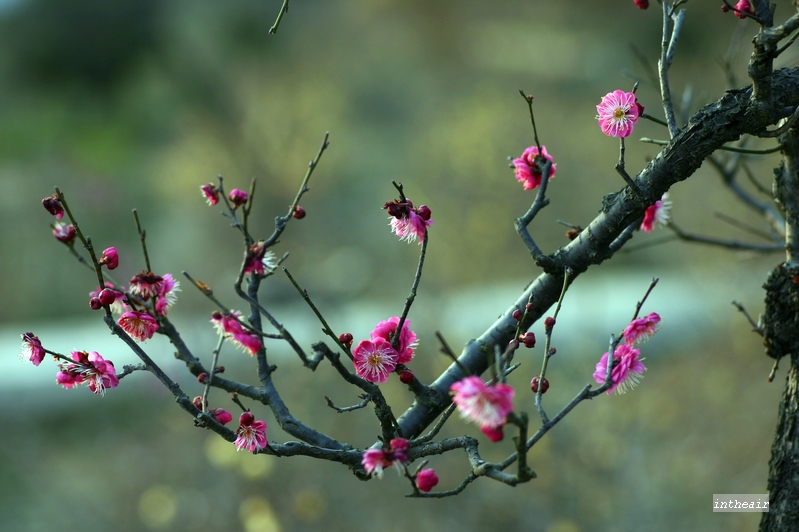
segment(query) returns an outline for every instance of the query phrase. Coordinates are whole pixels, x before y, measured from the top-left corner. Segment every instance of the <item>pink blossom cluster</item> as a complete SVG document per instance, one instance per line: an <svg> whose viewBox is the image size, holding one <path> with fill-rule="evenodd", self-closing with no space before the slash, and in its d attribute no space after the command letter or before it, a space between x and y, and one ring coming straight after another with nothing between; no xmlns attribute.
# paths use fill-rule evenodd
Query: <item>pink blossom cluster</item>
<svg viewBox="0 0 799 532"><path fill-rule="evenodd" d="M553 157L548 154L545 146L541 146L540 152L538 146L530 146L522 153L521 157L513 160L513 164L517 181L523 184L524 190L530 190L539 187L543 178L543 170L547 160L552 162L549 174L548 179L552 179L555 175L557 166L554 162Z"/></svg>
<svg viewBox="0 0 799 532"><path fill-rule="evenodd" d="M75 351L71 353L72 362L62 362L56 378L57 383L68 389L86 383L93 393L104 395L106 389L115 388L119 383L113 363L105 359L96 352Z"/></svg>
<svg viewBox="0 0 799 532"><path fill-rule="evenodd" d="M453 384L450 389L453 394L453 400L463 418L468 419L480 425L481 431L493 442L499 441L503 438L502 429L505 425L508 414L513 410L512 399L515 393L511 386L499 383L493 384L487 384L478 376L469 376Z"/></svg>
<svg viewBox="0 0 799 532"><path fill-rule="evenodd" d="M431 219L431 210L425 205L415 208L410 200L406 198L404 202L397 200L385 203L383 207L387 211L390 216L390 225L395 234L402 240L410 242L417 241L421 244L425 236L428 227L435 223Z"/></svg>
<svg viewBox="0 0 799 532"><path fill-rule="evenodd" d="M67 357L50 352L55 357L62 360L59 364L59 371L56 376L56 382L66 388L71 388L86 383L93 393L104 395L106 389L115 388L119 383L113 363L105 359L96 352L74 351ZM47 353L38 337L31 332L26 332L21 335L23 341L22 346L21 358L29 361L38 367Z"/></svg>
<svg viewBox="0 0 799 532"><path fill-rule="evenodd" d="M607 390L608 396L615 391L620 394L624 394L640 382L646 369L640 358L640 350L633 347L633 345L643 342L655 333L661 318L657 313L650 313L646 317L635 319L625 328L623 335L626 343L618 346L614 351L611 374L611 387ZM596 366L596 370L593 375L596 382L601 384L605 382L609 360L609 353L605 352Z"/></svg>
<svg viewBox="0 0 799 532"><path fill-rule="evenodd" d="M216 328L219 333L229 339L237 346L254 355L261 349L263 345L260 337L253 333L246 331L240 321L240 313L236 312L225 314L216 311L212 313L211 322Z"/></svg>
<svg viewBox="0 0 799 532"><path fill-rule="evenodd" d="M372 476L376 476L382 478L383 470L388 467L394 466L401 475L408 461L407 452L409 448L409 444L407 440L403 438L393 438L390 443L390 447L387 451L381 448L371 448L365 451L362 458L362 464L366 472Z"/></svg>
<svg viewBox="0 0 799 532"><path fill-rule="evenodd" d="M362 378L372 383L382 383L386 382L390 373L394 372L398 364L407 364L412 360L417 343L417 335L409 328L410 320L405 319L396 344L398 349L394 348L391 342L399 324L400 317L394 316L387 320L379 322L371 333L370 340L362 340L352 351L356 373Z"/></svg>
<svg viewBox="0 0 799 532"><path fill-rule="evenodd" d="M240 425L236 432L237 438L234 443L238 451L243 450L247 450L254 453L267 447L268 445L265 432L267 427L266 423L259 420L255 420L253 414L248 411L241 414L240 419Z"/></svg>

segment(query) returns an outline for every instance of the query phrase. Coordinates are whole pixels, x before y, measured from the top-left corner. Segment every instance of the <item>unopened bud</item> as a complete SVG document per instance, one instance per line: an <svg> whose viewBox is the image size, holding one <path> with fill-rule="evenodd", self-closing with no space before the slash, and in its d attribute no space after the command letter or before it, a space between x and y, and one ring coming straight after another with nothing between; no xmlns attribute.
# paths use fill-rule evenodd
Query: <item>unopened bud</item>
<svg viewBox="0 0 799 532"><path fill-rule="evenodd" d="M422 219L426 221L430 220L431 214L431 210L425 205L421 205L421 206L417 208L417 213Z"/></svg>
<svg viewBox="0 0 799 532"><path fill-rule="evenodd" d="M242 413L240 417L240 425L243 426L251 426L252 424L255 420L254 416L251 412L247 411L247 412Z"/></svg>
<svg viewBox="0 0 799 532"><path fill-rule="evenodd" d="M414 375L412 371L406 369L406 370L403 371L399 373L399 378L402 383L406 385L408 385L413 381Z"/></svg>
<svg viewBox="0 0 799 532"><path fill-rule="evenodd" d="M214 373L220 374L225 372L225 366L221 365L217 366L216 366L214 370Z"/></svg>
<svg viewBox="0 0 799 532"><path fill-rule="evenodd" d="M350 333L343 333L338 336L340 342L347 347L351 347L351 346L353 342L353 335Z"/></svg>
<svg viewBox="0 0 799 532"><path fill-rule="evenodd" d="M116 297L113 291L105 288L99 292L98 298L100 303L105 306L110 305L114 303L116 299Z"/></svg>
<svg viewBox="0 0 799 532"><path fill-rule="evenodd" d="M550 330L553 328L556 323L555 319L551 317L547 317L545 320L544 325L545 325L545 329Z"/></svg>
<svg viewBox="0 0 799 532"><path fill-rule="evenodd" d="M292 215L295 219L303 219L306 215L306 210L302 207L298 205L297 205Z"/></svg>
<svg viewBox="0 0 799 532"><path fill-rule="evenodd" d="M517 309L513 311L512 316L517 322L521 321L522 317L523 317L523 313L521 310Z"/></svg>
<svg viewBox="0 0 799 532"><path fill-rule="evenodd" d="M92 297L90 300L90 308L93 310L97 310L102 309L103 305L98 297Z"/></svg>
<svg viewBox="0 0 799 532"><path fill-rule="evenodd" d="M197 409L202 410L203 410L203 401L202 396L197 396L192 400L193 404Z"/></svg>
<svg viewBox="0 0 799 532"><path fill-rule="evenodd" d="M532 379L531 384L531 389L533 393L538 393L539 387L539 376L537 376ZM549 388L549 383L547 379L543 378L540 382L541 395L544 394Z"/></svg>
<svg viewBox="0 0 799 532"><path fill-rule="evenodd" d="M534 348L536 344L536 338L534 332L527 332L526 334L520 335L520 339L527 348Z"/></svg>
<svg viewBox="0 0 799 532"><path fill-rule="evenodd" d="M203 372L197 376L197 378L198 382L202 384L206 384L208 380L209 375L207 373Z"/></svg>

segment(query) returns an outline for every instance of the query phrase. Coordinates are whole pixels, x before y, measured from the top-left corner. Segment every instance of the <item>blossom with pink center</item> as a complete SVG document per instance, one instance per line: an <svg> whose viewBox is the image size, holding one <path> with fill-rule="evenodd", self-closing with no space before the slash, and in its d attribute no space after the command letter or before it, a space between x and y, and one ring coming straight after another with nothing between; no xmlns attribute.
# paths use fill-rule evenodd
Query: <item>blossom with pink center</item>
<svg viewBox="0 0 799 532"><path fill-rule="evenodd" d="M155 332L159 329L159 326L154 318L145 312L137 311L130 311L122 314L118 320L118 323L130 336L138 341L143 342L151 338Z"/></svg>
<svg viewBox="0 0 799 532"><path fill-rule="evenodd" d="M418 345L417 336L414 332L409 329L410 320L405 319L403 326L398 339L398 349L396 350L398 354L397 364L406 364L412 360L415 349ZM392 337L399 323L400 318L395 316L383 321L379 322L371 333L370 337L372 341L381 338L391 343Z"/></svg>
<svg viewBox="0 0 799 532"><path fill-rule="evenodd" d="M449 389L454 393L453 402L457 405L462 417L469 419L477 423L482 427L495 428L504 425L507 415L513 410L512 399L515 392L513 388L504 384L486 385L479 376L469 376L453 384Z"/></svg>
<svg viewBox="0 0 799 532"><path fill-rule="evenodd" d="M151 272L146 272L142 270L139 274L135 275L130 281L129 290L132 294L142 297L143 299L147 299L151 297L155 297L161 294L164 278Z"/></svg>
<svg viewBox="0 0 799 532"><path fill-rule="evenodd" d="M264 448L268 445L265 433L267 426L265 422L259 420L255 420L253 415L249 412L244 412L240 417L240 425L236 433L238 436L234 443L239 451L245 449L251 452L256 452Z"/></svg>
<svg viewBox="0 0 799 532"><path fill-rule="evenodd" d="M641 343L646 340L655 333L661 318L658 314L653 312L642 318L635 319L627 326L623 332L623 336L628 344L633 345L637 343Z"/></svg>
<svg viewBox="0 0 799 532"><path fill-rule="evenodd" d="M617 90L604 96L597 107L599 125L603 133L608 136L624 138L630 135L639 118L640 110L634 93Z"/></svg>
<svg viewBox="0 0 799 532"><path fill-rule="evenodd" d="M245 192L239 189L233 189L229 194L229 200L234 204L234 209L240 206L245 204L248 200L248 193Z"/></svg>
<svg viewBox="0 0 799 532"><path fill-rule="evenodd" d="M523 184L524 190L530 190L540 186L543 176L543 170L547 160L553 163L550 170L549 179L555 177L556 167L553 157L548 154L545 146L541 146L540 154L537 146L529 146L523 153L521 157L513 160L513 164L517 181Z"/></svg>
<svg viewBox="0 0 799 532"><path fill-rule="evenodd" d="M21 335L23 341L22 346L21 358L28 360L36 366L40 365L46 353L39 339L31 332L27 332Z"/></svg>
<svg viewBox="0 0 799 532"><path fill-rule="evenodd" d="M363 340L352 351L356 373L365 380L375 383L383 383L387 381L388 375L395 370L398 359L398 355L389 342L379 337L373 340Z"/></svg>
<svg viewBox="0 0 799 532"><path fill-rule="evenodd" d="M645 212L643 220L640 229L648 233L657 225L666 225L669 220L669 211L671 207L671 201L668 200L668 194L664 193L660 200L659 200L653 205L649 206Z"/></svg>
<svg viewBox="0 0 799 532"><path fill-rule="evenodd" d="M53 195L43 199L42 204L46 210L58 220L62 219L65 212L60 200L57 195Z"/></svg>
<svg viewBox="0 0 799 532"><path fill-rule="evenodd" d="M428 492L439 483L439 478L433 469L424 469L416 475L416 485L419 490L423 492Z"/></svg>
<svg viewBox="0 0 799 532"><path fill-rule="evenodd" d="M104 250L102 256L97 262L101 265L105 265L109 270L113 270L117 268L119 264L119 260L118 253L115 247L111 247Z"/></svg>
<svg viewBox="0 0 799 532"><path fill-rule="evenodd" d="M180 285L178 281L174 279L171 274L167 273L163 277L160 288L160 292L157 297L155 307L157 314L164 316L167 314L167 310L173 306L177 298L176 292L180 291Z"/></svg>
<svg viewBox="0 0 799 532"><path fill-rule="evenodd" d="M401 475L405 465L409 461L406 453L409 448L408 440L401 438L393 438L390 443L390 449L387 451L377 448L371 448L364 452L362 459L362 464L367 473L373 476L382 477L383 469L393 465Z"/></svg>
<svg viewBox="0 0 799 532"><path fill-rule="evenodd" d="M611 378L612 386L607 390L608 396L615 391L620 394L624 394L639 383L646 369L644 365L639 359L640 351L626 344L620 344L614 353L614 361L618 361L613 368L611 374ZM596 366L596 370L593 376L597 383L603 384L607 373L608 353L605 352Z"/></svg>
<svg viewBox="0 0 799 532"><path fill-rule="evenodd" d="M58 222L53 225L53 236L58 240L68 245L72 245L75 240L77 235L75 227L71 224L67 224Z"/></svg>
<svg viewBox="0 0 799 532"><path fill-rule="evenodd" d="M218 203L219 199L219 191L213 183L209 183L200 187L202 195L204 196L209 206L214 206Z"/></svg>
<svg viewBox="0 0 799 532"><path fill-rule="evenodd" d="M277 267L276 256L272 251L267 251L263 241L260 241L250 246L248 253L245 253L245 265L244 274L250 274L254 272L263 276L266 272L274 271Z"/></svg>

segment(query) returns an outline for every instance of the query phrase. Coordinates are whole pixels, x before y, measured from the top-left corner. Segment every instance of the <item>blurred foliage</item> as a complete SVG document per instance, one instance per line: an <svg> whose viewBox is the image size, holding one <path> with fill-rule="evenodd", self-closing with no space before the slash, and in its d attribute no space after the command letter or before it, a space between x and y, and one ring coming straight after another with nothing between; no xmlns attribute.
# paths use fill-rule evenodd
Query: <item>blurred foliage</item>
<svg viewBox="0 0 799 532"><path fill-rule="evenodd" d="M157 273L189 271L231 302L229 284L241 261L241 244L216 209L206 208L197 187L222 175L229 190L258 179L253 225L257 238L271 234L274 216L284 213L327 130L332 139L303 201L308 218L291 224L276 251L292 253L286 265L318 301L344 304L379 299L401 303L411 279L417 247L396 244L380 206L396 195L390 180L402 181L410 199L430 206L435 220L419 302L431 305L472 285L517 280L521 287L538 273L511 226L533 197L522 191L507 163L533 142L527 109L517 90L533 94L540 137L559 166L548 192L553 202L535 221L532 229L541 248L550 251L567 242L558 220L586 226L600 208L602 196L623 187L614 169L619 144L599 133L594 116L601 95L642 81L638 94L650 114L661 116L658 92L647 76L659 55L660 21L656 8L642 13L629 2L585 2L362 0L292 2L277 35L267 35L282 1L138 0L6 0L0 6L0 184L3 188L0 321L25 323L35 317L91 316L86 300L93 282L49 235L50 218L38 203L58 185L99 249L114 244L121 250L120 280L143 267L130 209L137 208L148 232L149 253ZM403 500L404 486L393 478L361 485L335 466L300 459L273 461L218 450L219 441L192 428L164 394L139 382L128 395L80 404L91 414L58 409L4 410L3 464L34 464L38 475L14 467L3 473L3 510L11 529L46 530L89 500L94 513L82 529L223 530L238 522L245 530L286 530L445 529L613 530L689 528L699 518L705 530L752 528L756 519L707 514L713 492L755 492L765 486L767 452L776 409L776 386L770 388L767 413L752 397L761 386L735 387L764 372L754 339L724 328L723 334L679 347L686 352L647 378L645 386L659 390L583 406L533 452L540 478L515 490L484 481L456 500L419 502ZM732 63L739 80L745 80L746 50L755 24L720 14L715 3L691 3L671 77L677 97L691 89L686 114L720 96L727 85L719 62L737 34L743 51ZM758 286L778 256L755 257L672 243L620 255L603 268L630 267L692 279L717 276L733 258ZM709 168L672 191L673 215L682 226L704 234L742 239L748 236L712 217L718 210L752 224L761 223L737 206ZM367 445L374 437L359 416L335 416L304 397L305 390L332 385L333 379L282 368L295 414ZM662 127L642 120L627 145L627 169L634 174L659 150L634 138L666 136ZM296 292L278 277L265 288L270 301L295 300ZM463 459L452 456L434 465L449 474L442 488L463 473ZM208 305L186 288L180 306L207 316ZM752 160L757 178L768 184L775 157ZM378 502L383 510L367 519L362 512ZM390 387L398 405L408 396ZM637 235L633 245L662 235ZM588 371L568 377L582 384ZM494 316L507 306L480 310ZM788 53L780 65L796 63ZM637 61L635 47L649 63Z"/></svg>

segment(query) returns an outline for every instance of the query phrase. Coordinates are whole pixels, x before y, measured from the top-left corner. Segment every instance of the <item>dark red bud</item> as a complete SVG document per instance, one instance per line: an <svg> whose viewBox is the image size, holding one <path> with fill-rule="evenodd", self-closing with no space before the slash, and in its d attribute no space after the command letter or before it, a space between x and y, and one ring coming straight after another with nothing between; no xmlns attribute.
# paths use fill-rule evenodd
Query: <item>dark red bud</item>
<svg viewBox="0 0 799 532"><path fill-rule="evenodd" d="M721 7L721 11L724 13L727 13L729 11L729 7L725 4L724 3Z"/></svg>
<svg viewBox="0 0 799 532"><path fill-rule="evenodd" d="M102 309L103 305L98 297L92 297L90 300L90 308L93 310L97 310Z"/></svg>
<svg viewBox="0 0 799 532"><path fill-rule="evenodd" d="M528 302L525 307L527 312L529 312L533 311L534 307L533 303Z"/></svg>
<svg viewBox="0 0 799 532"><path fill-rule="evenodd" d="M417 210L417 214L421 217L426 221L430 220L431 214L431 210L425 205L421 205Z"/></svg>
<svg viewBox="0 0 799 532"><path fill-rule="evenodd" d="M59 220L63 217L64 213L63 207L60 201L56 195L55 195L42 199L42 204L49 213L54 216Z"/></svg>
<svg viewBox="0 0 799 532"><path fill-rule="evenodd" d="M649 6L649 0L634 0L634 2L639 9L644 10L648 8Z"/></svg>
<svg viewBox="0 0 799 532"><path fill-rule="evenodd" d="M116 299L116 297L113 291L106 288L101 290L98 296L99 301L103 305L110 305L114 303Z"/></svg>
<svg viewBox="0 0 799 532"><path fill-rule="evenodd" d="M302 207L298 205L297 205L292 215L295 219L303 219L306 215L306 210Z"/></svg>
<svg viewBox="0 0 799 532"><path fill-rule="evenodd" d="M533 393L538 393L539 387L539 376L537 376L532 379L531 384L531 389ZM545 377L541 382L541 393L544 394L549 388L549 382Z"/></svg>
<svg viewBox="0 0 799 532"><path fill-rule="evenodd" d="M198 382L202 384L206 384L209 376L207 373L203 372L204 373L200 373L197 377Z"/></svg>
<svg viewBox="0 0 799 532"><path fill-rule="evenodd" d="M225 372L225 366L221 365L220 365L215 368L214 372L220 374Z"/></svg>
<svg viewBox="0 0 799 532"><path fill-rule="evenodd" d="M351 347L351 346L353 342L353 335L350 333L342 333L339 337L339 341L344 345L347 347Z"/></svg>
<svg viewBox="0 0 799 532"><path fill-rule="evenodd" d="M413 381L414 375L412 371L408 370L403 371L399 373L399 378L402 383L406 385L409 385Z"/></svg>
<svg viewBox="0 0 799 532"><path fill-rule="evenodd" d="M517 322L521 320L523 316L523 312L521 310L517 309L513 311L512 316Z"/></svg>
<svg viewBox="0 0 799 532"><path fill-rule="evenodd" d="M545 329L549 330L553 328L556 323L555 319L551 317L547 317L545 320L544 325L545 325Z"/></svg>
<svg viewBox="0 0 799 532"><path fill-rule="evenodd" d="M520 340L524 343L525 347L530 348L534 348L536 344L536 338L534 332L528 332L525 334L520 336Z"/></svg>
<svg viewBox="0 0 799 532"><path fill-rule="evenodd" d="M197 409L201 410L203 409L203 405L202 396L196 396L193 400L194 405Z"/></svg>
<svg viewBox="0 0 799 532"><path fill-rule="evenodd" d="M240 425L243 426L251 426L255 419L253 415L253 414L248 411L243 413L242 413L240 417Z"/></svg>

